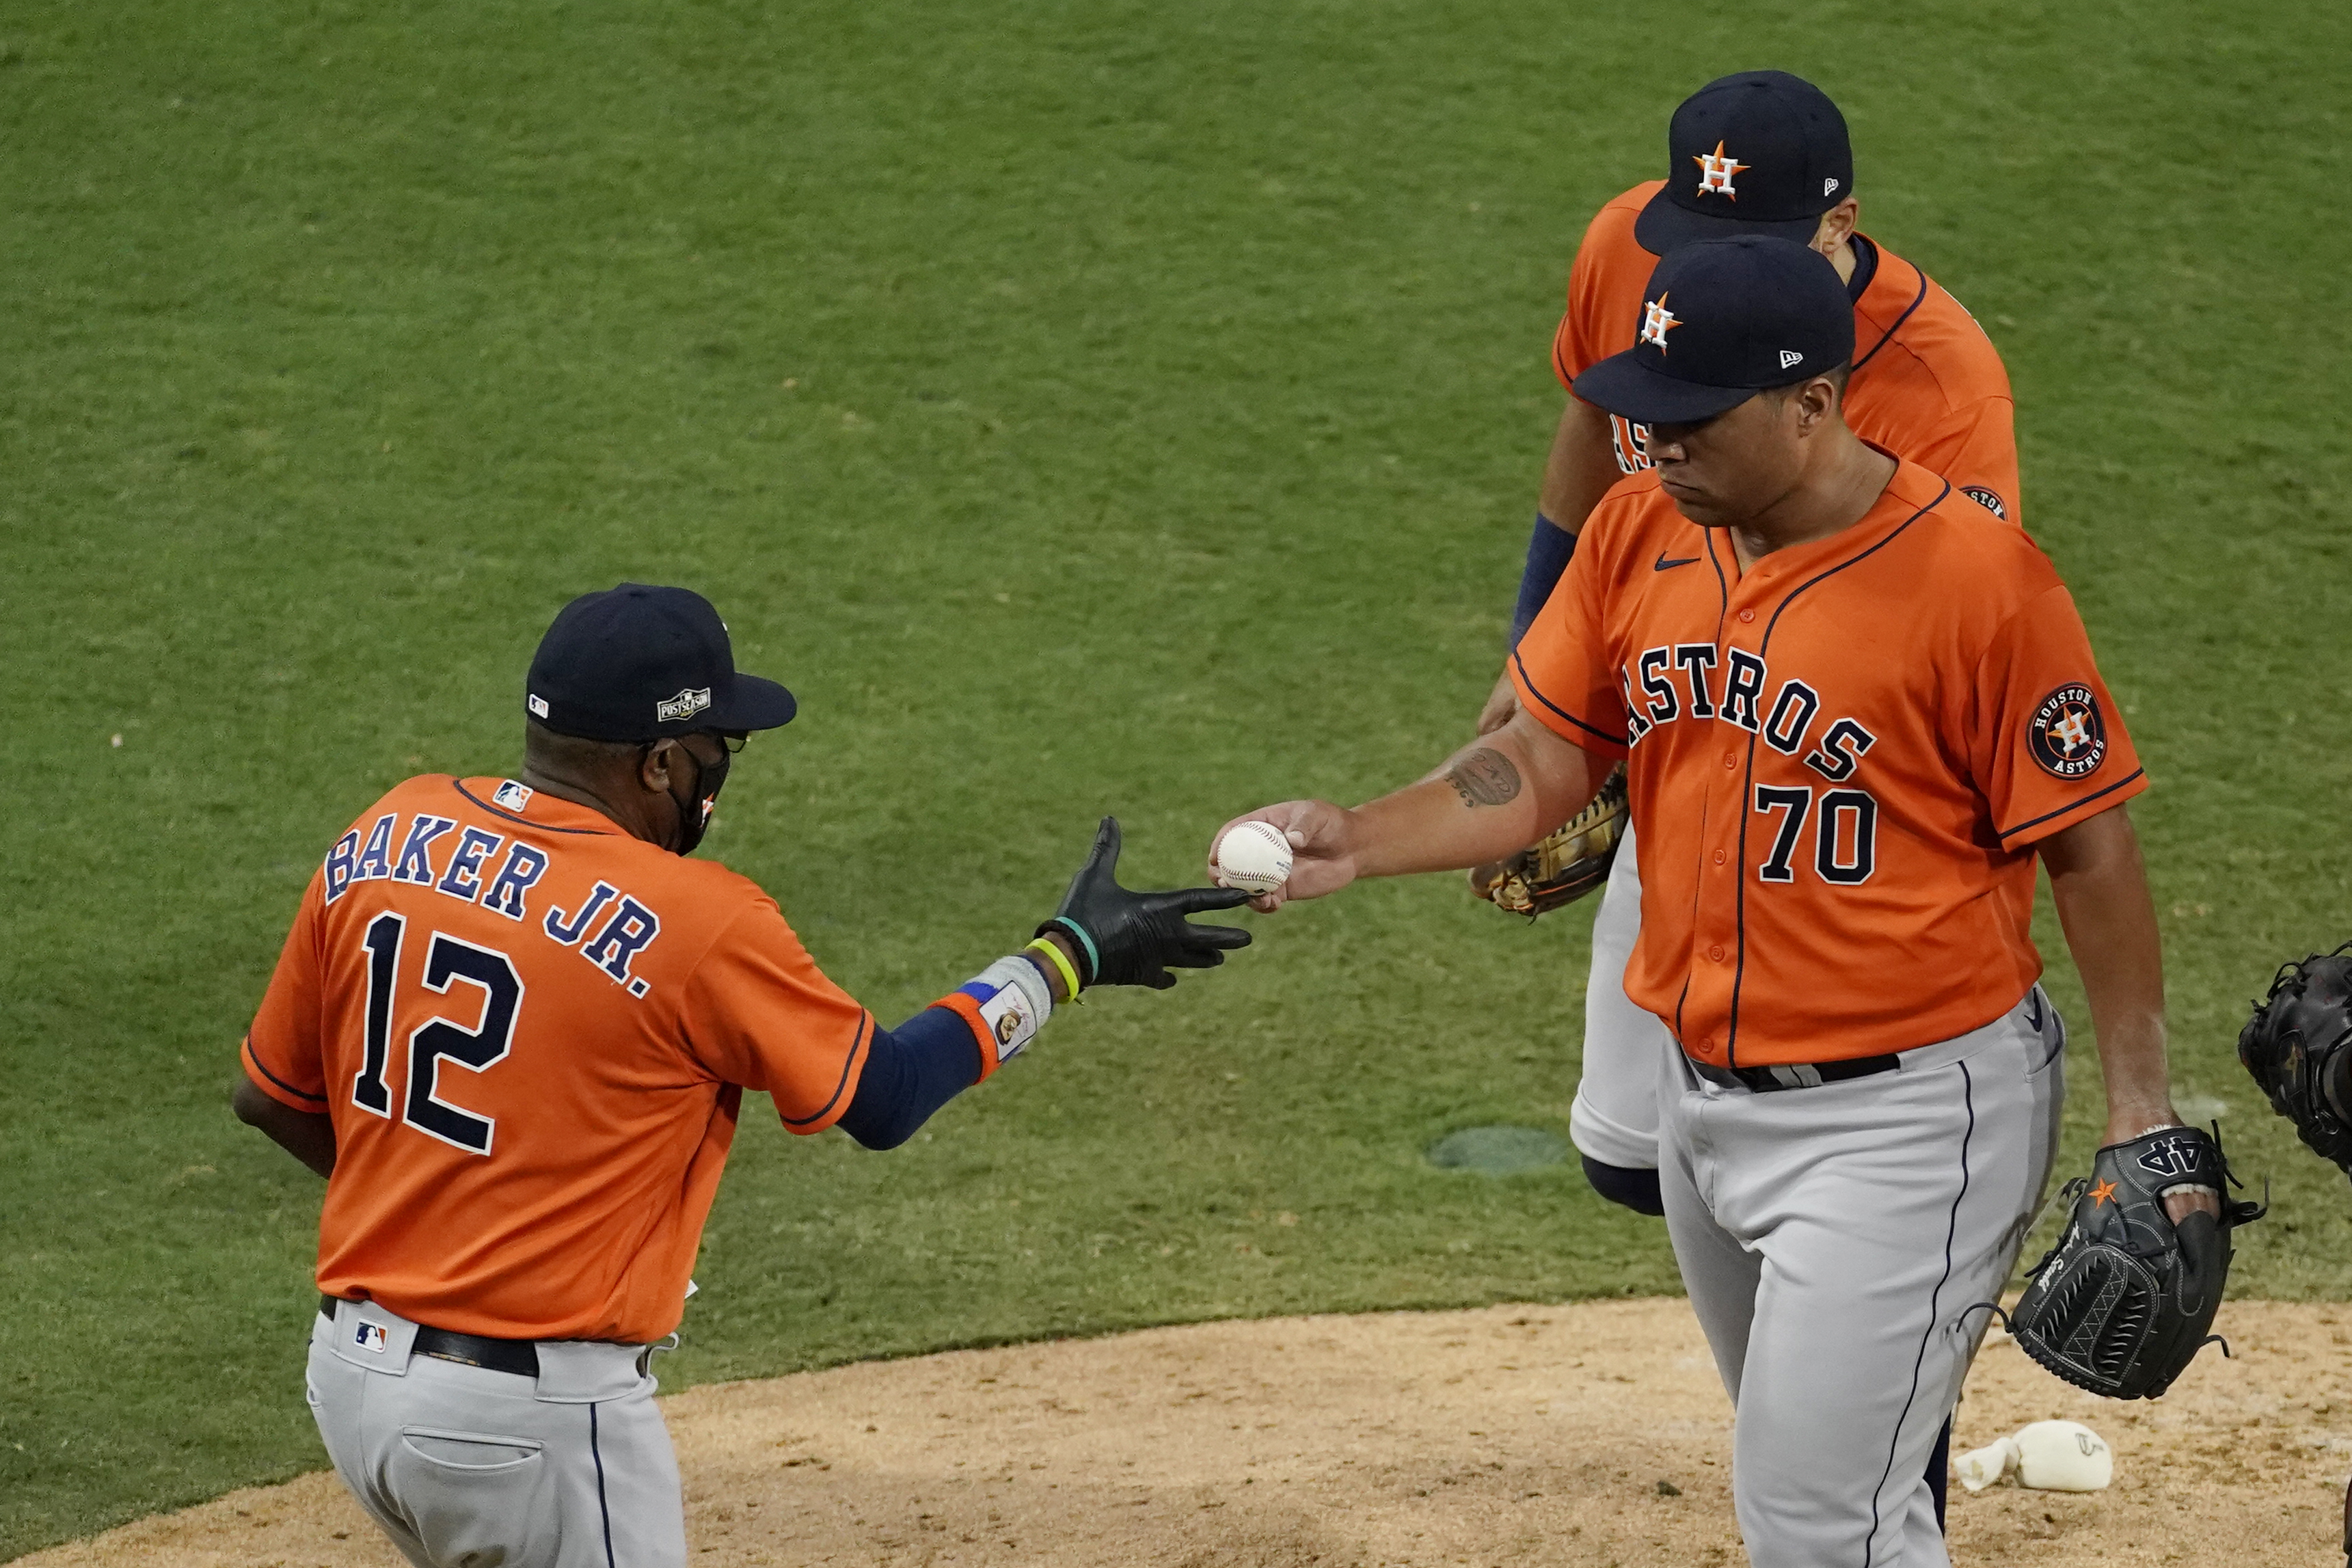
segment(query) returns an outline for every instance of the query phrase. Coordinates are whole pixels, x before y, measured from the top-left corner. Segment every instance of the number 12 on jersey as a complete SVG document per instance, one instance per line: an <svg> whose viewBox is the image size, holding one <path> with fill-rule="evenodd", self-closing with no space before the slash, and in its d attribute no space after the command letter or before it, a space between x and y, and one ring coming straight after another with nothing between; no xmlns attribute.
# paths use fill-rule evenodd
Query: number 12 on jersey
<svg viewBox="0 0 2352 1568"><path fill-rule="evenodd" d="M491 1152L496 1122L443 1100L436 1094L438 1068L445 1058L478 1073L505 1058L509 1051L516 1016L525 989L508 955L436 931L427 946L423 983L426 990L446 995L454 981L463 981L480 988L484 997L478 1024L470 1029L437 1015L409 1035L403 1122L453 1147L484 1156ZM364 1015L362 1063L352 1082L352 1100L360 1110L391 1121L394 1096L385 1079L395 994L407 921L401 915L385 911L369 923L362 939L369 975Z"/></svg>
<svg viewBox="0 0 2352 1568"><path fill-rule="evenodd" d="M1878 804L1869 793L1850 787L1821 791L1817 804L1813 787L1759 785L1755 789L1755 811L1766 815L1781 814L1770 851L1757 871L1760 881L1789 884L1796 879L1793 859L1809 820L1814 825L1816 873L1826 882L1850 886L1866 881L1874 868Z"/></svg>

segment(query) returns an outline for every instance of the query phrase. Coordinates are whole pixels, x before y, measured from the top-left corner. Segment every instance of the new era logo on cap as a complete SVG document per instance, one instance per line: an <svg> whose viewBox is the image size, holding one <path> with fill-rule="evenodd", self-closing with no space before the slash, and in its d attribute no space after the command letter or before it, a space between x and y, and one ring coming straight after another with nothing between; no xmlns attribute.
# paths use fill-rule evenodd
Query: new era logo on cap
<svg viewBox="0 0 2352 1568"><path fill-rule="evenodd" d="M1804 356L1801 353L1790 350L1781 350L1779 355L1780 366L1785 370L1802 363Z"/></svg>

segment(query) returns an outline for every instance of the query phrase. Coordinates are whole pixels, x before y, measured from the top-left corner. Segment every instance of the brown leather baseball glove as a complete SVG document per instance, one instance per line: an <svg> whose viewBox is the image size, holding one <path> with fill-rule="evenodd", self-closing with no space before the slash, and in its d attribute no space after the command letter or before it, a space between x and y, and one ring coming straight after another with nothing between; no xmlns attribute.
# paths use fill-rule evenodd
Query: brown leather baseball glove
<svg viewBox="0 0 2352 1568"><path fill-rule="evenodd" d="M1575 817L1537 844L1501 861L1479 866L1467 873L1471 891L1502 910L1533 918L1577 900L1601 886L1607 879L1628 818L1627 783L1622 763L1611 772L1595 798Z"/></svg>

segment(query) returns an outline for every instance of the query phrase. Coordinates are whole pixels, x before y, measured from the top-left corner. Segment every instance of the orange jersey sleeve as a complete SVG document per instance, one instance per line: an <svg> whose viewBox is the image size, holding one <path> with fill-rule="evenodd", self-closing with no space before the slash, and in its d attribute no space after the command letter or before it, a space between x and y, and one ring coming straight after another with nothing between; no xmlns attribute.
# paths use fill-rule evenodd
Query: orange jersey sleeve
<svg viewBox="0 0 2352 1568"><path fill-rule="evenodd" d="M240 1050L247 1074L263 1092L296 1110L316 1114L327 1110L328 1103L321 1036L320 966L318 947L321 878L315 873L308 887L258 1010Z"/></svg>
<svg viewBox="0 0 2352 1568"><path fill-rule="evenodd" d="M1990 802L1993 827L2005 849L2021 850L2146 790L2147 779L2097 669L2087 636L2068 590L2055 583L2019 609L2000 628L1981 662L1975 685L1983 710L1970 731L1978 742L1969 758L1972 773Z"/></svg>
<svg viewBox="0 0 2352 1568"><path fill-rule="evenodd" d="M1632 348L1637 333L1643 291L1658 258L1641 247L1633 237L1633 226L1640 211L1665 182L1651 181L1636 185L1603 205L1591 221L1571 266L1565 310L1555 333L1552 356L1554 373L1564 388L1571 390L1575 376L1600 360Z"/></svg>
<svg viewBox="0 0 2352 1568"><path fill-rule="evenodd" d="M845 1110L875 1028L872 1016L819 970L773 902L762 898L737 916L696 967L680 1010L688 1048L700 1063L723 1081L771 1094L782 1124L796 1133L814 1133L831 1126Z"/></svg>
<svg viewBox="0 0 2352 1568"><path fill-rule="evenodd" d="M1560 737L1601 758L1612 761L1625 757L1628 748L1626 697L1612 656L1605 612L1622 567L1622 544L1632 497L1655 491L1655 478L1645 476L1613 488L1591 513L1559 584L1512 653L1509 672L1521 706Z"/></svg>

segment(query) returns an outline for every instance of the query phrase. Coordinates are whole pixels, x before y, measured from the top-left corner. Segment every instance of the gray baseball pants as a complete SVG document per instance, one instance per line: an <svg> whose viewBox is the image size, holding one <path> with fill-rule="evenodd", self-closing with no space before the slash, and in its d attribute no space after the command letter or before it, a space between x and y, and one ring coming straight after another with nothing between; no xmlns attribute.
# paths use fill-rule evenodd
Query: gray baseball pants
<svg viewBox="0 0 2352 1568"><path fill-rule="evenodd" d="M1995 1299L2009 1277L2053 1165L2063 1093L2063 1025L2037 985L2019 1007L1969 1035L1902 1054L1899 1070L1810 1088L1759 1092L1702 1079L1678 1049L1665 1054L1659 1089L1661 1195L1682 1277L1736 1409L1732 1475L1735 1507L1753 1568L1946 1568L1949 1562L1923 1471L1990 1315L1974 1305Z"/></svg>
<svg viewBox="0 0 2352 1568"><path fill-rule="evenodd" d="M532 1378L410 1353L416 1325L372 1303L340 1302L333 1320L315 1318L308 1366L308 1400L336 1470L360 1504L417 1568L683 1568L687 1557L679 1473L640 1349L610 1343L541 1342L540 1376Z"/></svg>
<svg viewBox="0 0 2352 1568"><path fill-rule="evenodd" d="M1628 821L1591 930L1591 957L1587 984L1581 1071L1570 1114L1570 1138L1580 1153L1607 1165L1647 1170L1658 1166L1659 1073L1663 1058L1678 1053L1673 1036L1656 1016L1634 1004L1624 992L1625 973L1640 931L1642 894L1634 831Z"/></svg>

